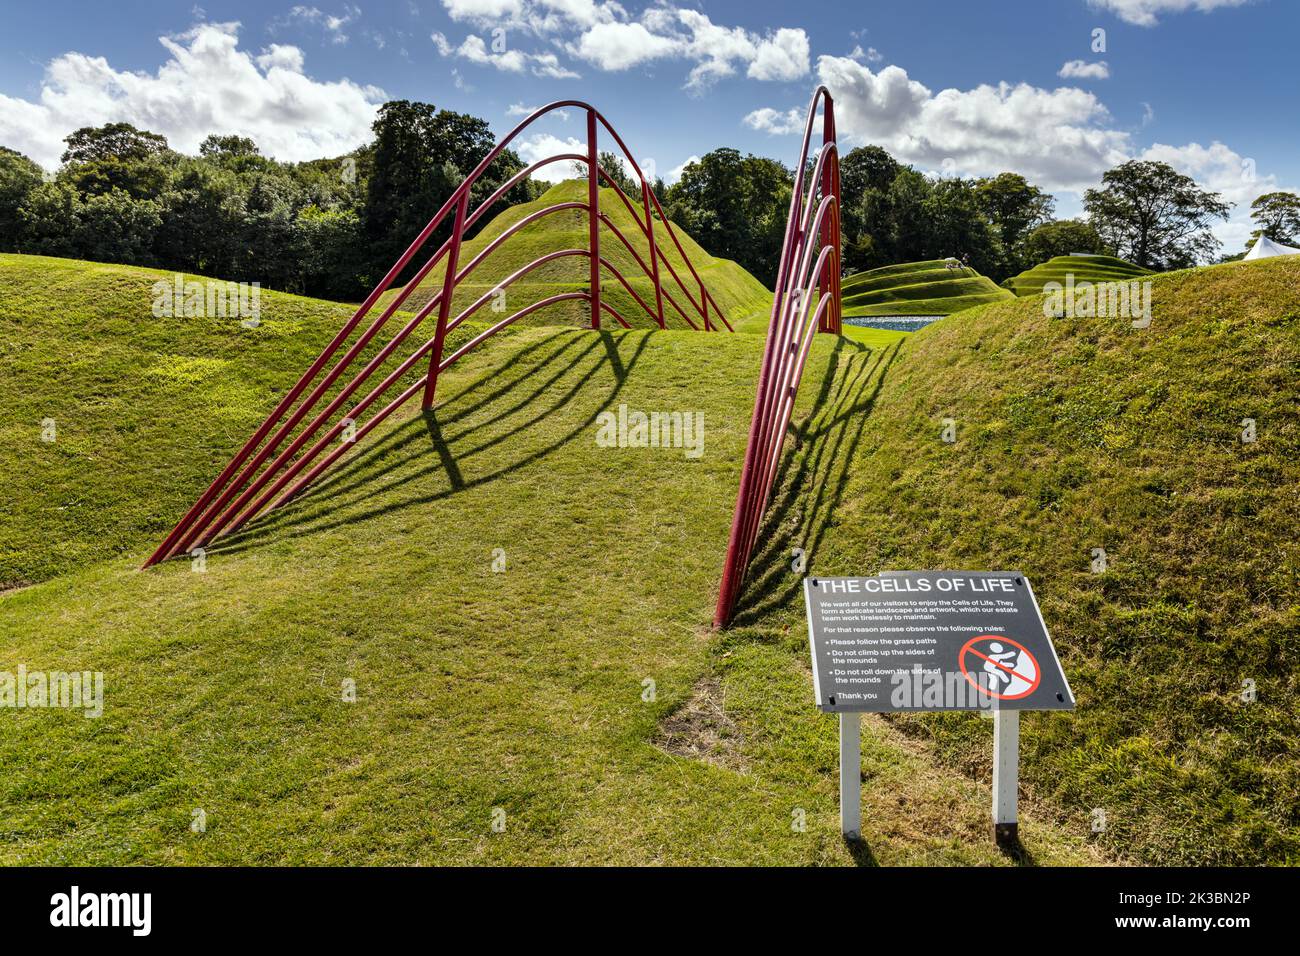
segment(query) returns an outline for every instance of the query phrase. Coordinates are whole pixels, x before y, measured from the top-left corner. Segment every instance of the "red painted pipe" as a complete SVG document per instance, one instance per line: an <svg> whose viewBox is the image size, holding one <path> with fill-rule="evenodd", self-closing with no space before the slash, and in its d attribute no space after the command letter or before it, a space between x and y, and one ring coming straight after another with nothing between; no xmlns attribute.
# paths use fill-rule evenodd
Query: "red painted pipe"
<svg viewBox="0 0 1300 956"><path fill-rule="evenodd" d="M714 617L715 626L724 626L732 617L775 478L798 386L811 346L814 330L837 333L841 329L839 202L839 172L832 98L824 87L817 88L810 103L774 293L773 304L750 429ZM811 176L805 175L813 125L819 103L823 103L823 143ZM819 293L818 306L807 317L814 289ZM815 242L821 246L814 265L811 259Z"/></svg>

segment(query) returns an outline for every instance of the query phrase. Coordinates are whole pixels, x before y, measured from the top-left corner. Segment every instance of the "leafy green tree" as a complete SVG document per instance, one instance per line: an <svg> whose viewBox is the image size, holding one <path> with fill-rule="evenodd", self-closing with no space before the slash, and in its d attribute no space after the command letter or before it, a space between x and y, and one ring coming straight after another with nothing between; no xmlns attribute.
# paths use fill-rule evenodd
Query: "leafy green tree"
<svg viewBox="0 0 1300 956"><path fill-rule="evenodd" d="M1080 220L1057 220L1038 226L1026 238L1023 245L1023 258L1027 269L1056 257L1075 253L1094 254L1111 254L1094 227L1090 223Z"/></svg>
<svg viewBox="0 0 1300 956"><path fill-rule="evenodd" d="M362 223L358 213L351 209L321 209L313 205L303 209L296 218L297 244L302 250L303 285L317 295L328 298L345 300L353 297L367 285L364 264L357 259L356 252L362 236Z"/></svg>
<svg viewBox="0 0 1300 956"><path fill-rule="evenodd" d="M366 238L371 243L373 270L380 275L407 247L460 184L491 150L496 142L487 123L476 117L435 108L430 104L401 100L383 104L373 125L375 136L372 170L362 219ZM482 201L524 166L515 153L503 150L471 190L471 204ZM484 214L482 224L511 203L529 197L528 186L521 184ZM448 215L425 247L430 253L451 234L452 216ZM413 262L408 274L417 267Z"/></svg>
<svg viewBox="0 0 1300 956"><path fill-rule="evenodd" d="M159 261L171 267L199 274L234 278L238 275L239 247L247 214L245 189L237 175L206 160L187 158L177 165L167 188L159 197L162 208L162 222L155 239L155 254Z"/></svg>
<svg viewBox="0 0 1300 956"><path fill-rule="evenodd" d="M213 134L206 137L201 143L199 149L200 157L214 165L240 173L264 172L276 168L277 164L272 160L262 156L256 144L251 138L234 134L221 135Z"/></svg>
<svg viewBox="0 0 1300 956"><path fill-rule="evenodd" d="M92 162L109 159L124 160L142 160L168 149L166 137L147 131L140 130L127 123L111 123L97 127L82 127L65 138L67 148L62 156L62 163Z"/></svg>
<svg viewBox="0 0 1300 956"><path fill-rule="evenodd" d="M1102 239L1122 257L1143 267L1158 270L1185 268L1212 257L1221 244L1210 231L1214 220L1226 219L1231 207L1219 194L1203 189L1192 179L1162 162L1132 160L1106 172L1100 187L1086 190L1083 206Z"/></svg>
<svg viewBox="0 0 1300 956"><path fill-rule="evenodd" d="M1286 245L1295 245L1300 243L1300 196L1290 192L1276 191L1259 196L1253 201L1251 215L1258 227L1252 236L1249 246L1262 234L1274 241Z"/></svg>
<svg viewBox="0 0 1300 956"><path fill-rule="evenodd" d="M840 163L840 175L841 195L847 205L853 205L869 189L886 192L903 166L884 149L875 145L854 148L842 157Z"/></svg>
<svg viewBox="0 0 1300 956"><path fill-rule="evenodd" d="M707 154L685 168L679 181L667 190L665 212L713 255L733 259L770 287L774 284L785 230L793 182L790 171L777 161L751 155L743 156L734 148L720 148Z"/></svg>
<svg viewBox="0 0 1300 956"><path fill-rule="evenodd" d="M967 180L946 178L930 182L930 189L922 204L925 226L920 235L920 247L911 258L915 260L955 258L986 275L996 276L1003 267L1004 253L994 224L989 221L982 210L977 185Z"/></svg>
<svg viewBox="0 0 1300 956"><path fill-rule="evenodd" d="M137 199L152 199L165 190L173 164L180 158L175 154L154 154L142 159L126 159L108 158L67 164L58 175L68 181L84 196L106 194L115 190L122 191Z"/></svg>
<svg viewBox="0 0 1300 956"><path fill-rule="evenodd" d="M601 167L613 180L616 185L634 201L638 200L641 194L640 182L632 177L625 169L619 155L609 151L601 151L598 155L598 162Z"/></svg>
<svg viewBox="0 0 1300 956"><path fill-rule="evenodd" d="M856 271L878 265L880 238L873 230L877 215L894 180L904 167L880 146L870 145L852 149L840 159L842 250L847 270Z"/></svg>
<svg viewBox="0 0 1300 956"><path fill-rule="evenodd" d="M21 248L20 237L22 223L19 217L19 210L30 193L43 182L42 168L22 154L4 147L0 147L0 251L17 251Z"/></svg>
<svg viewBox="0 0 1300 956"><path fill-rule="evenodd" d="M1031 265L1026 260L1024 242L1032 231L1050 220L1054 207L1054 199L1020 174L1005 172L994 177L977 180L974 187L974 197L979 208L999 236L1003 257L987 274L996 281L1021 271Z"/></svg>
<svg viewBox="0 0 1300 956"><path fill-rule="evenodd" d="M65 181L42 182L29 191L19 207L18 217L22 225L20 246L26 253L64 257L77 257L77 237L82 201L75 188Z"/></svg>
<svg viewBox="0 0 1300 956"><path fill-rule="evenodd" d="M123 190L114 189L107 193L85 197L78 215L78 224L74 239L79 257L96 261L126 263L148 266L157 264L151 251L154 237L161 224L161 209L159 203L149 199L138 199Z"/></svg>
<svg viewBox="0 0 1300 956"><path fill-rule="evenodd" d="M246 209L237 264L237 278L247 281L256 280L267 286L294 292L305 291L302 234L297 228L296 219L298 210L303 207L303 188L290 176L277 171L254 175L245 201Z"/></svg>
<svg viewBox="0 0 1300 956"><path fill-rule="evenodd" d="M259 149L251 138L234 134L223 135L209 134L201 143L199 149L200 156L207 158L229 157L234 158L260 155Z"/></svg>

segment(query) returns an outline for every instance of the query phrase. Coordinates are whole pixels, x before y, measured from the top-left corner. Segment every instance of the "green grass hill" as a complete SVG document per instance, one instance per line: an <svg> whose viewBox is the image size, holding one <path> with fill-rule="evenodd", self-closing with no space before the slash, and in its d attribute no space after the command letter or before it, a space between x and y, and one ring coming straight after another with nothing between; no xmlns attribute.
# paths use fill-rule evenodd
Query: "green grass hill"
<svg viewBox="0 0 1300 956"><path fill-rule="evenodd" d="M518 231L489 255L464 282L453 299L453 316L473 303L507 277L545 253L566 249L585 249L589 238L585 210L567 209L548 215ZM674 226L676 234L699 275L733 326L748 316L770 311L771 292L734 261L711 257L682 228ZM505 290L504 313L495 316L488 302L473 318L488 324L534 302L558 293L587 291L589 265L585 258L574 256L548 261ZM505 230L536 211L558 203L587 201L586 180L570 180L555 185L536 201L511 207L486 224L460 251L461 268ZM601 256L616 266L649 307L654 308L653 284L617 236L602 223L600 239ZM649 266L649 244L626 207L612 188L601 188L600 206ZM613 275L602 271L601 294L635 329L653 326L652 319ZM521 324L582 326L589 322L589 306L580 300L565 300L520 319ZM656 243L692 296L698 298L698 288L662 224L656 220ZM403 307L415 311L440 289L445 271L440 263L410 296ZM682 310L699 325L699 318L666 268L661 264L661 283ZM669 328L689 329L679 313L665 300L665 321ZM601 321L615 327L617 322L606 313ZM396 294L395 290L386 294L385 302Z"/></svg>
<svg viewBox="0 0 1300 956"><path fill-rule="evenodd" d="M950 260L932 260L883 267L856 274L844 279L841 286L846 316L876 316L945 315L1008 298L1010 295L973 269L963 266L949 267Z"/></svg>
<svg viewBox="0 0 1300 956"><path fill-rule="evenodd" d="M384 424L309 495L213 549L202 574L181 560L141 573L138 563L347 314L337 305L266 293L260 327L153 319L142 296L156 276L144 269L0 256L0 335L7 368L0 393L14 414L4 437L5 506L10 583L39 582L0 596L0 670L102 670L106 682L104 716L35 709L6 711L1 722L0 859L3 863L516 863L1007 864L988 839L990 724L976 715L863 720L865 847L850 853L838 836L836 723L813 708L798 575L790 570L790 549L804 547L817 574L928 567L1017 567L1031 577L1080 705L1074 714L1028 714L1022 723L1022 836L1033 863L1280 863L1300 860L1296 677L1300 521L1285 491L1300 484L1295 372L1300 366L1300 262L1281 260L1158 276L1149 329L1107 319L1046 319L1035 302L1007 300L907 337L818 338L798 400L791 440L734 628L708 630L763 347L761 336L527 326L490 340L446 374L433 413L410 410ZM596 416L619 407L704 413L704 454L597 446ZM42 565L35 543L73 541ZM957 419L957 443L939 441L943 417ZM42 443L40 420L59 419L58 440ZM1110 554L1105 573L1089 571L1095 547ZM1237 438L1246 417L1258 422L1257 442ZM195 808L205 811L207 832L190 830ZM1094 809L1106 810L1107 829L1093 833Z"/></svg>
<svg viewBox="0 0 1300 956"><path fill-rule="evenodd" d="M1300 261L1191 270L1154 277L1152 326L1134 330L1127 319L1048 319L1039 299L1011 301L928 327L905 341L867 424L873 440L856 461L832 530L815 555L816 573L842 574L913 568L1019 568L1030 576L1079 703L1074 715L1035 715L1022 725L1022 774L1031 794L1058 808L1060 822L1077 831L1101 808L1108 822L1098 842L1142 862L1158 864L1300 863L1300 693L1300 514L1294 505L1300 465ZM978 720L945 716L895 722L938 747L956 765L987 773L987 731ZM939 441L944 417L957 422L957 443ZM1107 553L1105 572L1093 573L1094 548ZM1241 440L1245 419L1256 422L1257 440ZM787 620L795 630L803 610L791 601Z"/></svg>
<svg viewBox="0 0 1300 956"><path fill-rule="evenodd" d="M1067 275L1073 274L1076 283L1085 281L1099 283L1130 280L1153 274L1151 271L1115 257L1101 255L1057 256L1056 257L1004 281L1002 285L1019 296L1032 296L1042 293L1044 285L1050 282L1065 284Z"/></svg>

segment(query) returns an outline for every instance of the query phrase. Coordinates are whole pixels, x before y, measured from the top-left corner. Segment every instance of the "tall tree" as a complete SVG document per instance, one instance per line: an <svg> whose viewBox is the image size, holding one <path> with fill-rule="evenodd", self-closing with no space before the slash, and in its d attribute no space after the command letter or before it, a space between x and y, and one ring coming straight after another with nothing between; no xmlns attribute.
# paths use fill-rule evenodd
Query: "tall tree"
<svg viewBox="0 0 1300 956"><path fill-rule="evenodd" d="M123 160L141 160L168 150L167 140L161 135L137 129L129 123L119 122L96 127L81 127L64 139L67 147L61 158L63 163L88 162L110 159Z"/></svg>
<svg viewBox="0 0 1300 956"><path fill-rule="evenodd" d="M1024 241L1032 231L1050 220L1054 207L1054 199L1019 173L1004 172L994 177L977 180L974 189L974 199L996 231L1001 243L1003 261L988 274L996 281L1021 271L1029 265L1024 258Z"/></svg>
<svg viewBox="0 0 1300 956"><path fill-rule="evenodd" d="M734 259L768 287L774 283L785 229L793 181L790 171L778 161L750 155L744 156L734 148L721 148L710 152L685 168L679 181L667 190L665 212L713 255Z"/></svg>
<svg viewBox="0 0 1300 956"><path fill-rule="evenodd" d="M260 151L253 140L249 137L232 134L224 135L210 134L201 143L199 149L200 155L207 158L226 157L242 157L259 155Z"/></svg>
<svg viewBox="0 0 1300 956"><path fill-rule="evenodd" d="M20 249L20 230L23 224L19 217L19 210L30 193L42 183L42 170L36 163L20 153L0 146L0 251L16 251Z"/></svg>
<svg viewBox="0 0 1300 956"><path fill-rule="evenodd" d="M878 265L879 232L877 219L884 204L884 199L894 180L903 168L884 148L874 145L851 149L840 162L841 218L845 267L855 271Z"/></svg>
<svg viewBox="0 0 1300 956"><path fill-rule="evenodd" d="M378 276L399 256L468 175L493 148L495 140L485 120L447 110L437 110L427 103L399 100L383 104L373 125L375 139L368 193L363 216L364 233L371 244L373 268ZM516 154L508 149L499 155L472 189L471 202L482 201L524 166ZM528 198L528 185L522 184L484 215L481 224L511 202ZM450 214L424 247L431 252L450 235L453 220Z"/></svg>
<svg viewBox="0 0 1300 956"><path fill-rule="evenodd" d="M1100 187L1086 190L1083 206L1102 239L1122 257L1146 268L1164 270L1188 267L1212 257L1221 244L1210 231L1214 220L1226 219L1231 207L1219 194L1203 189L1192 179L1162 162L1132 160L1106 172Z"/></svg>
<svg viewBox="0 0 1300 956"><path fill-rule="evenodd" d="M1276 191L1259 196L1253 201L1251 215L1257 225L1257 231L1252 235L1251 244L1261 233L1276 242L1287 245L1294 245L1300 242L1300 196L1290 192Z"/></svg>
<svg viewBox="0 0 1300 956"><path fill-rule="evenodd" d="M1025 239L1022 252L1027 269L1056 257L1075 253L1092 254L1106 254L1110 252L1096 230L1090 223L1078 220L1057 220L1038 226Z"/></svg>

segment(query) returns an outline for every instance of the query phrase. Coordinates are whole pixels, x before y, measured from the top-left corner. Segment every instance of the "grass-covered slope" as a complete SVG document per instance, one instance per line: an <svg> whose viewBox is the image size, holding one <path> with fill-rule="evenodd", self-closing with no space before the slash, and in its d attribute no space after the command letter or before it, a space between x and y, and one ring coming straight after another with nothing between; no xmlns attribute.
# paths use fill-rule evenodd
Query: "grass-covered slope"
<svg viewBox="0 0 1300 956"><path fill-rule="evenodd" d="M8 411L0 425L0 488L4 488L4 520L0 524L0 589L42 580L161 537L305 369L354 310L343 305L263 290L258 326L246 328L237 317L155 317L153 283L173 280L172 272L34 256L0 255L0 404ZM42 421L54 420L53 442L42 441Z"/></svg>
<svg viewBox="0 0 1300 956"><path fill-rule="evenodd" d="M1154 278L1153 324L1139 331L1126 319L1048 319L1037 300L1016 301L971 312L961 324L938 323L908 338L877 399L840 508L809 565L816 574L861 574L883 569L1020 569L1030 576L1079 704L1075 714L1032 714L1022 720L1022 775L1030 799L1053 806L1063 827L1085 834L1103 810L1107 829L1092 839L1127 858L1154 864L1300 863L1300 508L1300 261L1274 261L1176 273ZM939 747L953 764L982 775L990 764L987 723L972 716L949 715L896 721ZM781 592L791 633L802 631L803 609L796 593ZM940 441L945 417L957 421L957 443ZM777 534L773 551L798 543L797 533ZM1257 441L1240 440L1246 418L1256 421ZM1104 573L1093 573L1094 548L1108 554ZM790 667L804 663L792 638Z"/></svg>
<svg viewBox="0 0 1300 956"><path fill-rule="evenodd" d="M708 631L763 343L760 336L526 328L493 340L447 373L433 415L409 411L381 427L314 493L213 551L202 575L184 561L136 571L149 546L222 464L338 319L307 300L264 301L263 341L190 321L175 328L126 310L152 277L114 267L6 257L57 290L42 309L0 298L7 352L22 374L5 398L23 409L5 447L6 519L28 530L7 540L82 541L48 581L0 596L0 670L102 670L107 688L103 718L56 710L7 710L0 732L0 861L60 863L854 863L838 834L835 722L813 709L795 546L808 552L813 573L868 574L880 569L1014 567L1030 575L1080 705L1074 714L1028 714L1022 722L1022 834L1032 862L1294 862L1300 859L1297 695L1300 444L1300 261L1250 263L1156 277L1152 326L1136 331L1127 320L1045 318L1038 301L1010 301L877 345L820 337L735 628ZM1005 863L988 842L990 724L973 715L863 721L865 847L857 863ZM599 446L595 416L619 408L704 413L704 455ZM156 355L228 360L237 371L189 385L155 385ZM68 420L78 446L40 446L41 407L55 401ZM73 504L116 545L105 550L74 521L43 531L43 520ZM94 362L80 358L78 322L95 332ZM1243 418L1257 422L1257 442L1239 441ZM1092 574L1093 548L1106 548L1108 568ZM957 443L939 440L947 417L957 420ZM205 811L207 832L191 831L195 808ZM118 508L138 518L114 527Z"/></svg>
<svg viewBox="0 0 1300 956"><path fill-rule="evenodd" d="M589 223L584 209L566 209L541 217L503 242L465 280L453 298L453 317L521 268L545 254L568 249L587 249ZM733 326L748 315L770 310L771 292L734 261L711 257L679 226L674 231L700 277ZM483 322L497 321L533 302L564 292L586 292L589 282L589 265L585 257L567 256L543 264L507 288L498 314L487 303L474 317ZM557 183L535 202L513 206L486 224L476 236L462 247L459 264L462 269L508 227L549 206L566 202L587 202L587 183L581 179ZM627 248L611 230L602 224L600 234L601 256L615 266L652 310L655 306L653 284ZM649 242L613 189L603 187L599 204L649 267ZM602 269L601 296L634 327L651 327L653 320L611 273ZM579 300L567 300L546 307L522 319L521 323L580 326L590 323L589 305ZM698 287L662 223L656 221L656 243L693 298L699 299ZM445 270L441 262L409 297L404 308L416 310L441 288ZM660 265L662 285L684 313L699 325L700 319L664 264ZM689 328L668 300L664 300L665 322L669 328ZM604 313L601 323L616 326L615 318Z"/></svg>
<svg viewBox="0 0 1300 956"><path fill-rule="evenodd" d="M855 863L838 835L835 723L811 707L806 671L743 674L732 666L784 650L707 630L733 505L762 346L760 336L526 328L491 340L444 376L433 415L411 410L384 424L317 491L209 553L204 574L185 561L136 570L153 539L137 539L116 559L73 561L56 578L0 596L0 671L102 670L106 687L103 717L50 709L6 710L0 732L0 861L7 863ZM40 456L36 437L21 431L7 448L34 475L5 510L31 529L76 492L88 506L140 496L145 516L188 503L241 440L281 374L156 389L152 353L237 356L223 330L198 328L190 351L169 331L124 316L104 339L95 401L138 394L154 399L156 426L118 406L125 434L112 430L113 411L87 426L69 398L64 429L111 453L112 467L73 446L86 471ZM986 837L988 786L935 768L928 753L877 720L864 731L868 849L857 861L998 863ZM891 352L824 336L817 342L797 411L804 453L792 459L814 493L800 508L810 521L825 524ZM597 415L625 404L635 410L703 413L703 454L597 445ZM83 381L77 358L51 353L25 381L34 405ZM1081 839L1062 835L1029 812L1024 830L1044 862L1092 860ZM69 312L135 279L85 264L54 264L90 273L56 300ZM274 369L298 366L297 343L271 328L267 346L244 345ZM296 334L320 337L310 304ZM203 810L206 832L193 832L194 810ZM186 411L199 392L205 415ZM126 361L137 332L140 361Z"/></svg>
<svg viewBox="0 0 1300 956"><path fill-rule="evenodd" d="M947 315L969 308L1009 298L1010 294L996 286L991 280L968 267L949 268L949 260L933 260L877 268L845 278L841 286L846 316L919 315Z"/></svg>
<svg viewBox="0 0 1300 956"><path fill-rule="evenodd" d="M1056 257L1004 281L1002 285L1019 296L1029 296L1041 294L1046 283L1055 282L1065 286L1068 276L1073 275L1075 283L1085 282L1098 283L1133 280L1152 273L1148 270L1116 257L1100 255L1068 255Z"/></svg>

